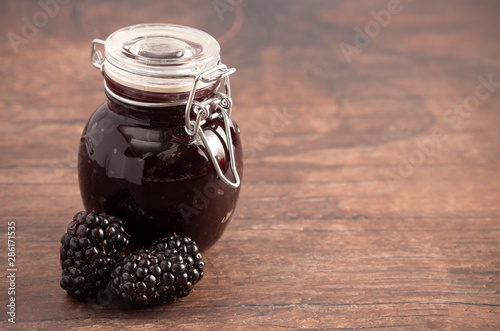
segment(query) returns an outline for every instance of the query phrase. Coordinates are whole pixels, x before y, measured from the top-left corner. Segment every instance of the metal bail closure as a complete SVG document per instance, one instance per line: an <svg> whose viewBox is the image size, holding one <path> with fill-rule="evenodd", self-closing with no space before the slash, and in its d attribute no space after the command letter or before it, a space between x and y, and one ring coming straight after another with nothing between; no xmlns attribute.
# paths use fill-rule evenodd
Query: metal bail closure
<svg viewBox="0 0 500 331"><path fill-rule="evenodd" d="M228 69L225 65L219 64L219 65L198 75L194 80L186 106L185 115L185 130L190 136L199 135L205 147L217 173L221 180L227 185L233 188L238 188L240 185L240 178L236 166L234 151L230 130L229 123L232 107L232 101L230 95L230 85L228 76L236 71L234 68ZM217 118L215 117L222 117L225 127L227 147L229 152L229 164L235 180L234 182L230 181L223 173L215 156L209 145L204 132L201 126L204 124L207 119ZM198 102L194 101L194 96L196 91L196 87L199 81L206 83L214 82L224 77L224 85L226 90L226 94L220 93L216 93L216 97L203 102ZM208 107L220 105L221 112L217 112L210 116ZM195 121L190 121L190 110L194 104L194 110L197 116Z"/></svg>
<svg viewBox="0 0 500 331"><path fill-rule="evenodd" d="M240 180L239 175L237 171L235 162L234 151L232 144L232 140L230 132L229 119L227 114L224 110L221 114L223 118L224 122L227 140L228 148L230 156L230 167L235 179L234 183L229 180L223 173L215 156L210 148L205 135L201 127L200 127L198 132L202 141L208 152L210 158L215 168L218 175L224 183L233 188L238 188L240 185Z"/></svg>
<svg viewBox="0 0 500 331"><path fill-rule="evenodd" d="M94 39L92 42L91 52L90 59L92 64L95 68L100 69L102 70L102 66L105 60L101 52L102 51L100 51L96 49L97 45L101 45L103 46L105 45L105 41L100 39Z"/></svg>

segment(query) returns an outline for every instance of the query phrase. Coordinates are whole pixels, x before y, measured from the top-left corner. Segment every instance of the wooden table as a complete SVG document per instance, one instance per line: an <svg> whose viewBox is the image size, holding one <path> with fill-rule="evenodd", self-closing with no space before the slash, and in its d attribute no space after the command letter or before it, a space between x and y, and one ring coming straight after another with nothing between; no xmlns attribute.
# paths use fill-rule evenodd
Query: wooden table
<svg viewBox="0 0 500 331"><path fill-rule="evenodd" d="M310 1L288 0L178 1L72 1L46 9L36 1L6 1L0 3L0 97L0 187L2 276L0 280L2 315L0 328L60 330L74 327L135 330L177 329L181 330L292 329L347 330L356 329L412 329L488 330L500 327L500 43L498 38L500 7L497 1L403 1L397 6L385 1ZM197 27L215 36L222 45L224 62L239 69L232 79L236 119L240 125L246 154L243 189L234 218L220 241L206 253L206 277L191 295L174 304L145 309L128 308L114 302L109 305L76 302L59 289L59 240L72 215L82 208L77 182L76 147L86 119L105 98L100 74L88 63L91 39L103 38L120 27L146 22L166 22ZM15 286L16 324L8 323L7 232L10 221L15 221L16 273Z"/></svg>

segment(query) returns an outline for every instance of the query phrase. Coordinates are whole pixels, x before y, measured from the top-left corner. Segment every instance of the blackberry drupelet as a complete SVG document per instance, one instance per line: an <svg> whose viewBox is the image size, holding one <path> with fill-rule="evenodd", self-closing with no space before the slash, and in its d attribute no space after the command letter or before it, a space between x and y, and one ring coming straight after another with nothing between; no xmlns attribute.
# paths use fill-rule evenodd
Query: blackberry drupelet
<svg viewBox="0 0 500 331"><path fill-rule="evenodd" d="M173 302L176 298L188 296L194 286L203 276L204 263L201 255L197 250L196 244L187 238L167 237L167 239L174 238L175 243L164 243L163 239L154 241L154 250L142 249L122 259L111 272L111 279L109 283L109 290L123 301L140 306L151 306L161 303ZM186 245L185 251L182 245Z"/></svg>
<svg viewBox="0 0 500 331"><path fill-rule="evenodd" d="M62 270L61 286L70 296L74 296L79 301L83 301L89 297L96 297L99 290L106 287L111 269L128 245L129 241L121 220L108 214L101 214L83 211L76 214L68 225L67 232L61 238L60 258Z"/></svg>

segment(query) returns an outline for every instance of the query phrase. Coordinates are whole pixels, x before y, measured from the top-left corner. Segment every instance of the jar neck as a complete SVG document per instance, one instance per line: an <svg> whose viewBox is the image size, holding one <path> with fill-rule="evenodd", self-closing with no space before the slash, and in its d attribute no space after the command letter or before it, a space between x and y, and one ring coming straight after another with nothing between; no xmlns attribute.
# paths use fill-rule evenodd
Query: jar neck
<svg viewBox="0 0 500 331"><path fill-rule="evenodd" d="M181 102L187 100L189 96L190 91L182 92L165 93L144 91L132 88L117 83L111 79L104 73L105 82L111 91L124 98L136 101L170 103ZM220 82L215 82L215 83L202 89L198 89L195 94L195 100L204 100L212 95L216 91L219 86Z"/></svg>
<svg viewBox="0 0 500 331"><path fill-rule="evenodd" d="M122 116L129 116L141 121L154 122L159 124L176 125L185 123L185 113L186 105L181 103L187 101L190 92L161 93L157 92L149 92L131 88L117 83L104 74L105 83L110 91L105 91L110 103L111 110ZM220 81L210 86L197 90L195 94L194 100L199 101L203 101L212 97L220 85ZM168 105L160 107L152 107L145 105L138 105L137 102L142 103L164 103ZM191 116L195 115L191 109Z"/></svg>

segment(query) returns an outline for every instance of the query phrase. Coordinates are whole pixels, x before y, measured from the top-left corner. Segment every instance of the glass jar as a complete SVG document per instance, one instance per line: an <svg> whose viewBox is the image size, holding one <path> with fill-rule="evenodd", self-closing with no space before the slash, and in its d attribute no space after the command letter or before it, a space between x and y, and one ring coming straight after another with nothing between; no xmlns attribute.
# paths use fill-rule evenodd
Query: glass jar
<svg viewBox="0 0 500 331"><path fill-rule="evenodd" d="M93 65L101 71L108 100L99 107L90 118L82 133L78 158L78 171L81 196L85 209L114 214L125 220L127 231L136 240L147 242L159 237L175 234L188 236L197 242L200 250L206 250L220 238L231 218L239 196L242 171L242 152L238 126L231 118L232 103L230 95L229 75L236 71L221 64L219 43L212 37L201 31L183 26L160 24L148 24L128 27L114 32L104 41L95 39L92 44L91 59ZM98 44L104 46L105 55L96 49Z"/></svg>

